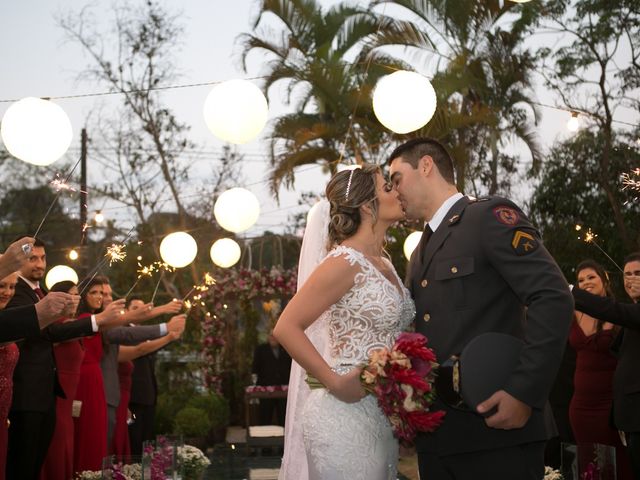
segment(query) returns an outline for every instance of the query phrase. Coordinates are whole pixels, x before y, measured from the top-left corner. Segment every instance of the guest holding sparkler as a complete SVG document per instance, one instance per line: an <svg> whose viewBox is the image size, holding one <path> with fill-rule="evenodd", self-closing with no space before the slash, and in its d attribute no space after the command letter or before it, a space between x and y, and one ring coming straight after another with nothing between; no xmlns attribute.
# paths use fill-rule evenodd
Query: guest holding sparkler
<svg viewBox="0 0 640 480"><path fill-rule="evenodd" d="M80 370L84 355L84 345L82 337L54 344L54 352L58 376L62 388L65 394L65 398L60 397L56 398L56 420L54 433L40 475L40 480L65 480L73 477L73 456L74 438L73 405L80 376ZM51 287L51 292L66 292L78 296L78 288L73 281L61 281ZM62 323L74 320L67 318L61 318L58 323Z"/></svg>
<svg viewBox="0 0 640 480"><path fill-rule="evenodd" d="M13 371L18 360L19 350L15 343L0 345L0 480L4 480L5 476L8 433L9 422L8 419L8 414L11 403L13 388ZM0 280L0 310L4 309L14 295L18 274L13 273Z"/></svg>
<svg viewBox="0 0 640 480"><path fill-rule="evenodd" d="M613 417L616 428L623 432L634 478L640 480L640 371L638 367L640 363L640 288L640 252L636 252L625 257L623 270L625 290L634 303L628 304L618 302L612 298L597 296L579 287L572 288L576 309L601 321L615 324L624 327L615 343L619 344L618 361L613 378Z"/></svg>
<svg viewBox="0 0 640 480"><path fill-rule="evenodd" d="M96 316L88 316L77 321L51 325L41 331L38 336L30 337L18 343L20 356L14 372L14 390L12 404L9 415L11 426L9 433L7 469L7 478L37 479L54 431L56 418L56 396L64 397L64 392L59 381L53 350L53 343L94 334L101 328L111 325L119 321L122 304L118 303ZM40 284L46 269L46 255L44 243L36 238L29 252L28 262L20 269L15 294L6 308L11 308L37 304L46 294ZM78 297L68 296L69 302L67 316L71 316L77 304Z"/></svg>
<svg viewBox="0 0 640 480"><path fill-rule="evenodd" d="M184 322L181 328L171 328L167 334L154 340L149 340L134 346L120 346L117 357L118 365L118 376L120 388L120 399L116 414L116 420L114 432L110 447L110 453L120 457L130 455L131 451L128 427L128 422L130 414L129 405L132 383L132 375L134 367L133 361L141 357L148 356L172 342L179 339L184 331ZM134 299L129 302L128 310L135 310L144 307L144 302L139 299ZM130 422L135 423L139 420L132 416Z"/></svg>
<svg viewBox="0 0 640 480"><path fill-rule="evenodd" d="M610 424L610 415L613 399L613 378L617 363L616 357L611 353L610 348L620 329L612 323L604 322L578 310L572 323L569 338L570 345L576 352L576 368L574 376L574 392L569 409L570 420L576 443L581 444L597 443L614 446L616 450L616 459L618 467L618 479L623 480L632 478L629 461L617 431ZM608 275L602 266L594 261L587 260L580 263L577 268L577 284L579 288L594 295L614 298ZM593 460L586 457L585 462Z"/></svg>
<svg viewBox="0 0 640 480"><path fill-rule="evenodd" d="M147 326L123 327L113 329L105 332L104 339L108 347L104 349L104 354L100 363L104 384L104 390L107 402L107 445L111 445L116 422L116 414L120 399L120 387L118 373L118 357L119 345L127 345L132 346L148 340L152 340L164 336L171 331L180 333L184 330L185 320L184 316L177 315L167 322L156 325ZM135 323L152 319L165 314L176 315L182 308L182 302L173 300L156 308L151 304L145 304L140 308L126 311L123 318ZM102 276L103 302L104 307L108 306L113 300L111 287L107 277Z"/></svg>
<svg viewBox="0 0 640 480"><path fill-rule="evenodd" d="M40 330L59 318L61 314L76 301L66 294L58 293L47 297L45 301L35 304L30 304L8 310L0 310L0 342L9 342L28 337L40 335ZM30 237L24 237L11 244L0 258L0 278L4 278L23 268L28 261L33 244L34 239Z"/></svg>

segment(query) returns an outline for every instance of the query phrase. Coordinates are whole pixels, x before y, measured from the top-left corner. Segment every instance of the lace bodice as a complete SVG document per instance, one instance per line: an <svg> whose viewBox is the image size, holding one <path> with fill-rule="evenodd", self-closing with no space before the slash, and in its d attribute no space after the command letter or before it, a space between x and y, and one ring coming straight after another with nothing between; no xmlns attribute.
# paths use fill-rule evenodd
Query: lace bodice
<svg viewBox="0 0 640 480"><path fill-rule="evenodd" d="M372 350L386 347L391 348L400 332L407 329L415 315L415 307L408 291L403 285L390 263L391 268L396 278L396 285L383 275L361 252L347 246L337 246L326 257L342 257L352 265L357 265L360 270L355 276L354 285L343 297L323 314L328 323L331 361L332 366L361 364L366 362Z"/></svg>

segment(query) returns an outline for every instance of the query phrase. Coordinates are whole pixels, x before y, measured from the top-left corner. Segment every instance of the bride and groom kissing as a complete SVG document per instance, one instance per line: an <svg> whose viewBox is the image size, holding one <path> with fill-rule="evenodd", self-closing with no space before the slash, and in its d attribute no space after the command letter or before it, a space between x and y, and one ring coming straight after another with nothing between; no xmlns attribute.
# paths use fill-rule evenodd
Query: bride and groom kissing
<svg viewBox="0 0 640 480"><path fill-rule="evenodd" d="M447 402L437 391L432 408L446 412L442 424L432 433L419 434L415 440L421 480L460 480L482 478L540 480L544 473L544 445L548 437L542 413L562 355L573 311L573 301L565 278L523 212L511 201L498 197L474 199L457 192L452 158L439 142L424 137L406 142L395 149L388 159L390 178L386 181L378 167L369 166L337 173L326 186L327 201L312 212L305 232L299 268L299 289L282 314L273 333L293 358L285 432L285 453L280 473L280 479L395 479L398 459L398 442L374 395L367 395L360 381L361 368L373 350L392 347L399 334L412 327L427 338L440 364L461 353L473 339L487 332L499 332L525 341L502 386L477 405ZM404 285L384 252L386 229L403 218L426 221L424 234L412 255ZM305 372L326 387L310 390L304 380Z"/></svg>

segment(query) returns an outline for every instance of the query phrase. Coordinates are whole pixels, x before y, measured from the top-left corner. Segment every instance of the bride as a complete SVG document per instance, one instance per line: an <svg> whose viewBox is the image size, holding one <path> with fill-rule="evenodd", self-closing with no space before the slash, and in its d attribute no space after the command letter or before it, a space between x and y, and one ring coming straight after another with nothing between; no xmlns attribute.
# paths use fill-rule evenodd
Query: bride
<svg viewBox="0 0 640 480"><path fill-rule="evenodd" d="M332 249L285 308L274 330L274 335L303 369L322 383L326 388L313 390L307 395L304 404L288 410L286 431L290 432L291 422L301 425L310 480L345 479L395 479L398 454L398 445L388 421L378 406L376 398L365 394L359 379L361 365L367 362L370 351L384 347L391 348L397 337L413 320L415 309L408 291L404 288L391 263L384 255L385 234L388 227L405 216L397 193L384 180L378 167L366 166L361 169L340 172L331 179L325 191L330 205L328 223L328 244ZM328 344L324 355L316 349L304 331L316 322L324 329ZM288 458L286 447L284 463L298 462L297 458ZM284 474L291 480L299 478Z"/></svg>

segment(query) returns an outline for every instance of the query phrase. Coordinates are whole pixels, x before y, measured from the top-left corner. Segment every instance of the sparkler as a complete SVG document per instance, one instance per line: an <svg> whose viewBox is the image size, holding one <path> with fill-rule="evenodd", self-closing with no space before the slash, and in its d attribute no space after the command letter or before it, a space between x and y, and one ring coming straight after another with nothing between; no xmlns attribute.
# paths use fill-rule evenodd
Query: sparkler
<svg viewBox="0 0 640 480"><path fill-rule="evenodd" d="M207 271L204 275L203 283L198 285L194 285L192 289L183 297L182 301L185 302L188 297L195 291L202 292L208 291L209 287L215 284L216 281ZM202 295L198 295L198 301Z"/></svg>
<svg viewBox="0 0 640 480"><path fill-rule="evenodd" d="M634 201L638 199L638 195L640 195L640 179L633 177L640 177L640 168L636 168L629 173L625 173L621 174L621 180L623 185L622 190L630 190L636 194L633 198Z"/></svg>
<svg viewBox="0 0 640 480"><path fill-rule="evenodd" d="M166 263L158 261L151 263L150 265L144 266L140 263L141 257L137 257L139 267L137 271L138 275L137 279L129 290L125 295L126 299L144 276L152 277L154 273L159 271L163 273L166 271L172 272L175 271L175 268ZM156 292L158 287L156 285ZM155 291L154 294L155 297Z"/></svg>
<svg viewBox="0 0 640 480"><path fill-rule="evenodd" d="M594 245L617 267L620 272L624 273L623 270L600 246L595 240L598 235L594 232L593 232L591 228L588 228L583 239L585 243ZM579 225L576 225L576 231L579 231L583 228ZM577 238L580 239L580 236Z"/></svg>
<svg viewBox="0 0 640 480"><path fill-rule="evenodd" d="M125 248L125 244L113 244L107 248L107 251L105 255L109 260L109 265L112 266L114 262L122 261L126 256Z"/></svg>
<svg viewBox="0 0 640 480"><path fill-rule="evenodd" d="M37 229L33 236L37 238L38 234L45 222L48 216L52 210L55 204L56 204L61 192L66 188L58 188L58 190L54 198L46 212ZM59 180L58 185L66 185L71 176L81 161L82 157L79 157L75 164L72 168L69 173L64 180Z"/></svg>

